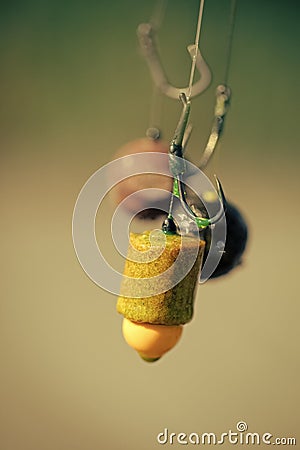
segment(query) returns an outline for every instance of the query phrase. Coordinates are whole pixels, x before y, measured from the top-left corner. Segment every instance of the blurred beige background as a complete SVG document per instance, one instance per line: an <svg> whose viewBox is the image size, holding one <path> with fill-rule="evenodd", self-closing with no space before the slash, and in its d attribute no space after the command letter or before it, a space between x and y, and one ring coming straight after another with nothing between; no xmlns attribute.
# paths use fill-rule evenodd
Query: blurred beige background
<svg viewBox="0 0 300 450"><path fill-rule="evenodd" d="M152 87L145 63L139 56L135 33L138 23L149 20L156 3L131 0L121 2L33 1L2 5L0 33L1 37L1 249L1 396L0 447L4 450L90 450L106 449L149 450L158 447L155 436L166 427L172 432L220 433L235 429L238 420L246 421L251 432L270 432L275 437L295 436L299 440L299 236L299 155L298 150L299 48L299 4L295 1L239 1L229 81L233 95L222 143L210 170L219 174L230 199L241 208L249 223L250 239L243 265L227 277L206 283L198 289L195 318L185 329L183 337L177 348L153 365L145 364L125 343L121 335L121 318L115 311L116 298L93 284L79 265L73 248L71 232L72 213L78 193L89 176L110 159L121 145L143 135L148 126ZM193 102L192 119L194 130L187 154L196 164L207 137L212 119L215 86L223 81L225 40L228 29L229 1L208 0L206 4L200 48L212 69L214 78L210 88ZM183 1L169 2L159 37L163 59L172 82L181 86L187 82L190 63L185 47L193 41L198 5L196 0ZM166 139L171 139L180 109L175 101L162 99L157 118ZM110 208L96 223L104 228L99 239L106 250L110 248L109 220Z"/></svg>

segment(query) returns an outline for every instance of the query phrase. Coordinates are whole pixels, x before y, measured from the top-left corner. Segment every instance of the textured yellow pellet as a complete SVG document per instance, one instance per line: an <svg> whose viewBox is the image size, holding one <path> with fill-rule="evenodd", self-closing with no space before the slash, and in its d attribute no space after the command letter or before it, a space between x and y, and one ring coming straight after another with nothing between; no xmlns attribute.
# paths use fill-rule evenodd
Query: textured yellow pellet
<svg viewBox="0 0 300 450"><path fill-rule="evenodd" d="M123 279L117 305L117 311L130 321L166 325L178 325L187 323L192 319L193 313L194 293L198 281L205 243L197 239L188 237L182 237L178 235L165 235L166 241L164 251L157 258L157 253L161 245L161 238L159 234L153 238L151 244L149 239L150 231L139 234L131 233L129 248L124 270L124 275L128 277ZM178 280L178 275L190 265L194 261L190 271L170 289L166 289L170 282ZM181 249L182 251L182 258L180 263L175 263ZM152 296L153 289L159 292ZM152 277L161 275L159 280ZM152 256L154 260L149 261Z"/></svg>

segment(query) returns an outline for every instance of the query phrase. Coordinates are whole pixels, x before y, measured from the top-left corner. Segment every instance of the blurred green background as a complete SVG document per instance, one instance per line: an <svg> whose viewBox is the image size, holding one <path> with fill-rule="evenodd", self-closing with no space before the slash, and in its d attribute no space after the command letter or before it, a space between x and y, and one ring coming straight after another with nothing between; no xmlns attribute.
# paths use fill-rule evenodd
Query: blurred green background
<svg viewBox="0 0 300 450"><path fill-rule="evenodd" d="M299 244L298 107L299 91L299 1L238 1L229 81L233 94L222 143L210 169L219 175L230 199L241 208L249 223L250 239L243 265L227 277L201 285L197 293L195 318L185 329L184 335L177 348L154 365L146 365L125 343L121 335L121 318L115 311L115 298L92 283L79 265L72 245L71 226L73 208L80 189L91 174L111 159L118 148L130 140L143 136L150 120L152 85L146 65L139 54L135 30L140 22L148 21L156 5L155 1L48 1L2 2L0 15L1 157L1 247L1 398L0 445L3 450L41 450L152 449L158 446L155 436L166 427L172 432L225 432L236 427L237 420L245 420L252 432L269 432L276 436L297 436L299 411ZM214 73L210 89L193 100L191 119L195 127L187 150L189 158L196 163L207 139L212 119L215 88L223 80L230 1L206 0L200 48ZM171 81L177 85L186 85L191 63L185 47L194 41L198 0L168 2L159 37L162 58ZM162 98L155 117L168 141L172 136L181 108L176 101ZM110 239L107 213L103 215L103 246Z"/></svg>

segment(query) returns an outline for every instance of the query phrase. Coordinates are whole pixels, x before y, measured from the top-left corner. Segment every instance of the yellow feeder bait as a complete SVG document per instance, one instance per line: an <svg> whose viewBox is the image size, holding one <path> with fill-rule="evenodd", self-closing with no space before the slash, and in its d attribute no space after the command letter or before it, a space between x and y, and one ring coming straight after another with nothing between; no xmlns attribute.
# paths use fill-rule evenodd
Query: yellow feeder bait
<svg viewBox="0 0 300 450"><path fill-rule="evenodd" d="M150 239L150 231L140 234L131 233L129 248L124 270L124 278L117 304L117 311L124 316L123 333L126 342L140 354L142 358L148 361L153 361L158 359L178 342L182 332L182 325L190 321L193 316L193 310L195 289L197 284L205 246L205 242L195 238L187 237L176 234L165 234L165 246L160 256L148 262L144 260L151 258L151 251L153 255L161 245L160 237ZM190 264L191 257L195 259L191 269L181 280L170 289L164 291L164 273L168 271L166 276L169 282L173 279L175 283L178 275L178 265L175 260L182 251L180 266L181 271ZM150 292L154 286L161 287L160 292L155 295L142 297L144 292ZM162 281L157 285L157 278L152 278L162 275Z"/></svg>

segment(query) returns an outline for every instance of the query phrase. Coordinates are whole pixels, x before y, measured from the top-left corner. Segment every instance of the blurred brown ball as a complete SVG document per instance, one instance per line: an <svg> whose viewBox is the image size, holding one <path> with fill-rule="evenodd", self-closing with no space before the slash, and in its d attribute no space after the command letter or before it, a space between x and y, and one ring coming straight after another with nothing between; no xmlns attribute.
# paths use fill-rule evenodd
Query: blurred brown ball
<svg viewBox="0 0 300 450"><path fill-rule="evenodd" d="M119 177L123 175L125 179L119 182L112 190L112 198L114 203L118 205L131 194L138 192L135 196L127 200L124 207L131 212L135 213L141 210L140 215L149 215L150 219L162 214L160 207L165 208L170 197L168 193L172 191L172 180L171 176L161 175L156 172L163 171L169 173L169 166L167 158L162 161L161 157L156 158L149 154L149 158L141 160L137 159L129 159L120 160L117 167ZM140 153L146 154L151 152L159 154L167 154L169 150L169 144L163 140L144 137L127 143L116 152L113 158L114 160L125 156ZM166 192L154 192L149 191L137 192L147 188L155 188L164 190ZM141 174L128 177L132 170L139 170ZM151 207L155 200L155 208ZM146 172L154 172L152 173L144 173Z"/></svg>

